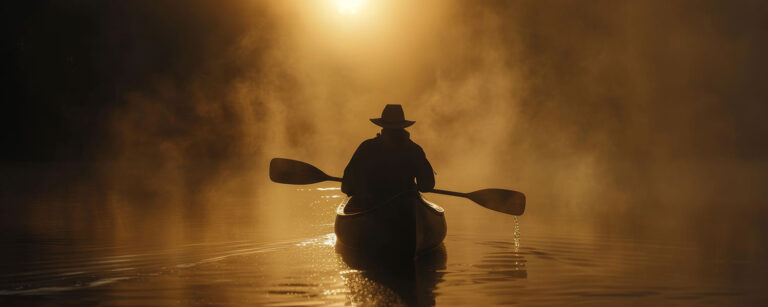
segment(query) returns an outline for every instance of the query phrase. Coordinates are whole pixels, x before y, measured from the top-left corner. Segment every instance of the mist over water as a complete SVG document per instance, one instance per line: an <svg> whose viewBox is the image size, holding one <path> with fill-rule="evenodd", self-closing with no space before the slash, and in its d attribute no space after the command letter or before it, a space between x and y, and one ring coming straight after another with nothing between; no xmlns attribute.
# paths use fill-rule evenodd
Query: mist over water
<svg viewBox="0 0 768 307"><path fill-rule="evenodd" d="M767 6L759 1L598 1L587 4L580 1L370 1L355 14L340 14L332 1L191 1L181 5L173 1L31 5L24 8L24 27L7 49L17 62L21 88L16 90L29 107L15 107L3 116L4 126L4 140L15 149L3 155L2 199L4 242L57 241L81 245L175 246L182 243L256 238L265 242L308 238L319 232L295 221L331 222L336 198L329 199L327 211L303 208L318 199L297 197L293 188L270 183L266 172L269 159L279 156L307 161L338 177L358 144L378 131L367 119L377 117L386 103L402 103L407 118L417 122L410 130L413 140L423 147L437 173L437 187L465 192L494 187L518 190L527 194L528 206L521 220L521 246L526 249L526 228L534 234L579 234L585 237L667 241L706 250L709 257L754 262L766 256L768 159L765 93ZM513 232L513 223L450 198L434 196L438 203L447 207L450 235ZM740 286L744 271L767 269L725 264L718 274ZM689 257L689 262L710 265L703 259ZM17 254L7 262L20 261L25 255ZM533 241L546 245L546 235Z"/></svg>

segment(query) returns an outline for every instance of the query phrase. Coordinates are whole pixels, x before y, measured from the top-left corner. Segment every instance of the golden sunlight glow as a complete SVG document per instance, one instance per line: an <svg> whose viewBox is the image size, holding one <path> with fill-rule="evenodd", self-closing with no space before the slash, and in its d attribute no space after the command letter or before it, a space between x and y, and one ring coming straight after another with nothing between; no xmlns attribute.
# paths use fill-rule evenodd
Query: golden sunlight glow
<svg viewBox="0 0 768 307"><path fill-rule="evenodd" d="M335 0L337 7L337 11L341 14L357 14L360 9L364 3L364 0Z"/></svg>

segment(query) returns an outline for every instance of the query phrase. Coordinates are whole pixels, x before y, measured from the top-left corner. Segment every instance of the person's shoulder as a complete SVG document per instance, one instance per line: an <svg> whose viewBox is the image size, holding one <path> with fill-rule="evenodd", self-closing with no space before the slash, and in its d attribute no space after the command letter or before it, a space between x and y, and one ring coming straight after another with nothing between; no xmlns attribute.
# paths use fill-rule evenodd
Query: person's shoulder
<svg viewBox="0 0 768 307"><path fill-rule="evenodd" d="M422 147L413 141L414 140L409 139L407 143L408 143L408 146L414 150L419 152L423 152L423 151Z"/></svg>
<svg viewBox="0 0 768 307"><path fill-rule="evenodd" d="M366 147L373 146L379 142L380 140L380 135L376 135L378 136L368 139L364 140L359 146L360 147Z"/></svg>

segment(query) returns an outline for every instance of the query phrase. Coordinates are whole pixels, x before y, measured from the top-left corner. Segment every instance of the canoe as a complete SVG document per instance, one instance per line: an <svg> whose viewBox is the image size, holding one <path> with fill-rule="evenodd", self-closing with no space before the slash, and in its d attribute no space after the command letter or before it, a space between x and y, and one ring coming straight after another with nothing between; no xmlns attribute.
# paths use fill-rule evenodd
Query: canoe
<svg viewBox="0 0 768 307"><path fill-rule="evenodd" d="M361 206L361 202L372 201L361 198L349 197L342 201L337 210L335 225L335 231L337 238L337 242L348 248L394 257L415 259L419 255L433 249L441 244L446 234L447 228L443 208L423 198L420 193L413 191L406 191L386 201L373 201L377 203L369 206ZM362 208L368 208L361 211L353 208Z"/></svg>

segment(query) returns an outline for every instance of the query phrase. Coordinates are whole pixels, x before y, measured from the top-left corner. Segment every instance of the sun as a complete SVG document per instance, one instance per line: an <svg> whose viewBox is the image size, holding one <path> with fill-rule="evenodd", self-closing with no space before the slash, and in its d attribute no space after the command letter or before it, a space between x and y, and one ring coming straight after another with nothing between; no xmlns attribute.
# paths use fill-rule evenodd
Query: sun
<svg viewBox="0 0 768 307"><path fill-rule="evenodd" d="M363 0L335 0L337 7L338 13L343 14L349 14L353 15L358 13L365 1Z"/></svg>

